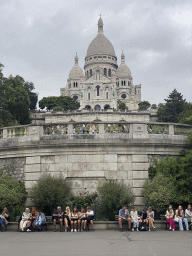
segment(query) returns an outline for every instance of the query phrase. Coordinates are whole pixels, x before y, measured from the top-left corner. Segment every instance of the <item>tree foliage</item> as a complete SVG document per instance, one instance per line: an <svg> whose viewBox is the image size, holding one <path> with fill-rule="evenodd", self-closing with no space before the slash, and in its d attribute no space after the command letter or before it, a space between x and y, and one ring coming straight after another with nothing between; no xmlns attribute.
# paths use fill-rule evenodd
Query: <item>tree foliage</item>
<svg viewBox="0 0 192 256"><path fill-rule="evenodd" d="M123 102L119 103L119 109L123 110L127 110L128 109L127 105Z"/></svg>
<svg viewBox="0 0 192 256"><path fill-rule="evenodd" d="M112 180L107 180L106 182L102 183L100 183L97 189L99 194L100 209L100 213L107 219L110 220L114 220L116 214L118 214L119 209L125 204L130 205L128 204L133 204L134 200L132 189L129 185Z"/></svg>
<svg viewBox="0 0 192 256"><path fill-rule="evenodd" d="M90 206L95 203L96 199L98 196L97 192L90 194L87 192L83 194L79 193L81 194L78 196L73 196L73 194L70 198L70 200L73 204L73 206L75 206L80 210L81 207L84 207L86 209L87 206Z"/></svg>
<svg viewBox="0 0 192 256"><path fill-rule="evenodd" d="M1 210L5 207L7 207L10 213L11 212L12 213L13 212L15 208L22 207L24 206L26 200L27 194L26 190L25 189L25 185L21 182L14 179L10 176L6 174L1 174L0 177L0 210ZM12 216L13 218L13 213Z"/></svg>
<svg viewBox="0 0 192 256"><path fill-rule="evenodd" d="M146 179L145 184L144 182L142 193L144 197L144 204L149 207L149 206L153 208L155 210L159 212L163 211L167 208L169 204L175 201L175 188L173 183L170 178L166 177L163 173L159 173L153 178L151 182L150 179Z"/></svg>
<svg viewBox="0 0 192 256"><path fill-rule="evenodd" d="M169 122L178 123L179 121L179 116L184 109L185 109L186 103L185 99L183 99L183 95L180 95L182 94L176 91L178 90L174 89L169 95L167 99L165 99L165 105L161 104L158 109L157 116L159 122Z"/></svg>
<svg viewBox="0 0 192 256"><path fill-rule="evenodd" d="M14 77L12 76L7 77L9 78L3 77L3 76L2 70L3 66L1 63L0 68L0 106L2 110L0 114L0 125L3 126L7 126L17 124L26 124L30 123L29 112L29 108L35 108L37 101L37 94L31 92L34 88L34 87L33 83L26 82L23 78L18 75ZM5 115L6 112L8 116Z"/></svg>
<svg viewBox="0 0 192 256"><path fill-rule="evenodd" d="M152 104L151 107L152 111L153 110L157 109L157 105L156 104Z"/></svg>
<svg viewBox="0 0 192 256"><path fill-rule="evenodd" d="M139 110L146 110L150 108L151 104L147 101L143 101L138 104L139 106Z"/></svg>
<svg viewBox="0 0 192 256"><path fill-rule="evenodd" d="M192 151L189 153L184 155L184 156L176 158L168 157L165 161L155 162L154 165L149 168L149 176L152 178L161 173L162 174L169 178L170 180L173 184L176 190L175 193L175 201L173 201L177 204L186 204L190 202L192 197Z"/></svg>
<svg viewBox="0 0 192 256"><path fill-rule="evenodd" d="M46 108L47 110L51 110L57 107L60 107L63 111L70 110L74 110L79 108L80 106L79 102L68 96L61 96L57 97L55 96L51 96L49 97L45 97L41 100L39 102L39 107L42 109Z"/></svg>
<svg viewBox="0 0 192 256"><path fill-rule="evenodd" d="M51 215L54 210L59 205L63 208L64 208L66 201L69 199L70 195L70 186L66 180L61 176L55 177L53 177L49 175L43 175L32 188L30 192L30 196L33 203L36 207L42 209L45 214L50 215Z"/></svg>
<svg viewBox="0 0 192 256"><path fill-rule="evenodd" d="M192 103L186 103L185 108L180 114L179 117L179 121L180 123L192 125Z"/></svg>

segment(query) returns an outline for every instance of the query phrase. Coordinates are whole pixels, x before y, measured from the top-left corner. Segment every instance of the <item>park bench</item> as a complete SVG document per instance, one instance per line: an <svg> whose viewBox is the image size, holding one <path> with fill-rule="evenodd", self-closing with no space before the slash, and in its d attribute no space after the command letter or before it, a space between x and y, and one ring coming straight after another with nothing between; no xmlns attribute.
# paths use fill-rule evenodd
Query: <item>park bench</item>
<svg viewBox="0 0 192 256"><path fill-rule="evenodd" d="M165 215L164 214L160 214L160 218L165 224L165 230L169 229L169 223L167 222L166 221ZM179 223L175 221L175 229L179 229ZM190 222L189 225L189 230L191 230L192 225Z"/></svg>
<svg viewBox="0 0 192 256"><path fill-rule="evenodd" d="M52 223L52 216L45 216L46 218L46 222L43 222L41 226L46 228L45 229L47 232L48 228L49 227L47 227L49 223ZM18 224L18 232L19 230L19 226L21 218L22 217L18 216L16 217L16 221Z"/></svg>

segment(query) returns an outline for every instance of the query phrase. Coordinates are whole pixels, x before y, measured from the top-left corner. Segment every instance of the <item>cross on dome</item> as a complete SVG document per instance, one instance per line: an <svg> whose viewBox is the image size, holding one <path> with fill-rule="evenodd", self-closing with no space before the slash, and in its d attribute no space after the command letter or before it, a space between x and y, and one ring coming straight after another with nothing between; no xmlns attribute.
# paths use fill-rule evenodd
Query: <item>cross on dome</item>
<svg viewBox="0 0 192 256"><path fill-rule="evenodd" d="M77 51L74 59L75 59L75 64L78 64L78 58L79 60L77 53Z"/></svg>
<svg viewBox="0 0 192 256"><path fill-rule="evenodd" d="M101 17L101 13L100 16L100 17L98 21L98 33L103 33L103 21Z"/></svg>

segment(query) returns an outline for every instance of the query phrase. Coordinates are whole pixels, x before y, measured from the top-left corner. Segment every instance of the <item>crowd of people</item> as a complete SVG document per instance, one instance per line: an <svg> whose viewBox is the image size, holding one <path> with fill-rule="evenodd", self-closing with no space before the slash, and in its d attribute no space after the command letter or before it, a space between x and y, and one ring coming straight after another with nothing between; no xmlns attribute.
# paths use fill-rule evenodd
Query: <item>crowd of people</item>
<svg viewBox="0 0 192 256"><path fill-rule="evenodd" d="M68 205L65 210L64 212L59 205L56 211L55 210L52 215L53 225L53 229L56 233L56 224L58 223L60 226L60 232L66 231L67 233L69 227L72 232L81 232L85 231L87 227L90 223L92 232L94 230L93 225L94 216L94 212L89 206L86 210L82 206L79 211L75 206L71 212ZM119 226L121 231L123 230L122 227L123 222L128 222L128 230L137 231L143 231L155 229L154 224L154 212L150 206L148 209L144 208L139 215L135 205L130 212L125 204L119 211ZM185 212L180 204L175 212L170 204L165 214L166 221L169 225L169 230L175 231L175 222L179 222L179 230L183 232L184 228L188 231L189 229L189 223L191 226L192 220L192 206L189 204ZM32 207L30 213L30 209L26 208L21 217L19 225L21 231L25 231L29 232L33 229L42 230L41 225L46 222L46 218L44 213L40 210L37 211L35 207ZM2 214L0 214L0 228L8 224L8 222L10 215L7 209L8 208L4 208Z"/></svg>
<svg viewBox="0 0 192 256"><path fill-rule="evenodd" d="M60 231L63 232L65 227L65 231L67 232L69 227L71 228L71 232L76 232L85 231L88 224L92 225L91 226L91 230L93 231L94 230L93 226L94 212L90 207L87 207L86 212L84 208L85 207L81 207L80 211L78 211L77 207L74 207L72 211L70 211L70 207L68 205L65 210L63 212L60 206L58 206L56 211L53 212L52 217L53 222L54 232L56 232L56 224L58 223L60 226ZM24 213L22 215L20 223L20 230L30 232L32 228L35 229L35 228L41 231L42 229L41 227L42 223L46 222L45 214L40 210L38 212L35 207L32 207L31 212L30 212L29 208L26 208Z"/></svg>
<svg viewBox="0 0 192 256"><path fill-rule="evenodd" d="M128 224L128 230L131 230L131 226L133 226L131 231L146 231L148 226L148 231L151 231L151 229L155 229L154 222L154 212L150 206L147 210L145 207L139 215L137 211L136 210L136 206L133 206L132 210L129 214L129 212L126 205L124 205L119 211L119 223L120 231L122 231L122 223L126 221ZM173 231L175 231L175 222L179 222L179 230L182 231L184 230L184 225L187 232L189 229L189 222L191 225L192 221L192 208L190 204L189 204L186 210L184 211L181 205L179 205L177 210L174 212L172 205L169 205L165 215L166 221L169 225L169 229Z"/></svg>

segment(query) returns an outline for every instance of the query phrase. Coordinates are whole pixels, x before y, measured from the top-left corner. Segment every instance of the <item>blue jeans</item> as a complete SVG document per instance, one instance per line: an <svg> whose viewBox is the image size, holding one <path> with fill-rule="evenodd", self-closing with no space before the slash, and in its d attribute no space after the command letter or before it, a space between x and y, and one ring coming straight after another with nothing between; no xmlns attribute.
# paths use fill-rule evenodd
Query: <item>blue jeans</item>
<svg viewBox="0 0 192 256"><path fill-rule="evenodd" d="M179 217L179 230L183 230L183 221L185 224L186 229L188 229L188 220L186 218L180 219Z"/></svg>
<svg viewBox="0 0 192 256"><path fill-rule="evenodd" d="M41 227L40 227L42 223L41 219L40 221L39 219L35 224L38 229L41 229Z"/></svg>

